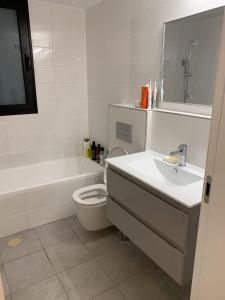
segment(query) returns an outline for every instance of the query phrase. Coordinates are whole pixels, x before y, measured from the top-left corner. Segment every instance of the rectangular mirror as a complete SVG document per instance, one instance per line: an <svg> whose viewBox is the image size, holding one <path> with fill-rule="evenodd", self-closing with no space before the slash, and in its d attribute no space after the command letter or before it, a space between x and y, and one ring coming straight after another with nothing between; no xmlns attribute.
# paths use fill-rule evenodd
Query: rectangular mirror
<svg viewBox="0 0 225 300"><path fill-rule="evenodd" d="M214 87L217 65L224 11L224 7L219 8L194 15L166 23L164 25L163 50L161 76L161 102L168 103L172 108L171 103L178 104L185 104L203 106L212 106Z"/></svg>

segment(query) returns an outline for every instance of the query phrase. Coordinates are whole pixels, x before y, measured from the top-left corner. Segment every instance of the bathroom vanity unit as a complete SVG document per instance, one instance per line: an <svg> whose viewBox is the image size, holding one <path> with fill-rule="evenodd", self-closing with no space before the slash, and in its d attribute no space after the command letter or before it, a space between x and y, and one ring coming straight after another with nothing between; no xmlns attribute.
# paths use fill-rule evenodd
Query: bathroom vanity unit
<svg viewBox="0 0 225 300"><path fill-rule="evenodd" d="M181 167L172 165L163 161L162 156L153 152L149 151L111 159L108 160L107 182L108 198L106 213L110 221L128 237L170 276L179 284L183 285L192 279L193 266L195 253L201 197L203 185L204 170L191 166Z"/></svg>

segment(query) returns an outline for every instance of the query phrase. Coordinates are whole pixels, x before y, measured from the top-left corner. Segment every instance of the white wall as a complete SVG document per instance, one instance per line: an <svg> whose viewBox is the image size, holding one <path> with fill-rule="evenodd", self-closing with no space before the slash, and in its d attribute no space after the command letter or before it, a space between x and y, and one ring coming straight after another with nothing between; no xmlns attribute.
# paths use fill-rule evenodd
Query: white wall
<svg viewBox="0 0 225 300"><path fill-rule="evenodd" d="M86 41L85 14L84 10L78 9L73 7L30 0L29 4L35 68L39 114L35 115L0 117L0 168L53 159L68 156L81 155L81 139L88 134L88 119L86 59Z"/></svg>
<svg viewBox="0 0 225 300"><path fill-rule="evenodd" d="M197 118L158 112L153 112L152 118L152 127L150 141L151 149L161 153L169 154L171 151L176 150L179 144L188 144L188 162L203 167L205 166L208 144L210 125L209 119L201 119Z"/></svg>
<svg viewBox="0 0 225 300"><path fill-rule="evenodd" d="M140 87L147 82L150 78L159 79L160 73L160 67L163 23L175 19L187 16L191 14L197 13L220 6L225 5L225 0L122 0L105 0L96 6L88 9L86 16L87 32L88 87L89 109L89 127L91 136L98 139L101 142L107 144L108 140L107 133L107 105L110 103L119 103L126 102L131 103L140 98ZM161 113L154 113L152 129L153 135L151 148L162 152L167 153L181 142L187 142L189 147L189 162L202 166L204 165L207 148L210 121L204 121L196 119L193 123L193 118L185 116L180 118L176 115L165 115Z"/></svg>

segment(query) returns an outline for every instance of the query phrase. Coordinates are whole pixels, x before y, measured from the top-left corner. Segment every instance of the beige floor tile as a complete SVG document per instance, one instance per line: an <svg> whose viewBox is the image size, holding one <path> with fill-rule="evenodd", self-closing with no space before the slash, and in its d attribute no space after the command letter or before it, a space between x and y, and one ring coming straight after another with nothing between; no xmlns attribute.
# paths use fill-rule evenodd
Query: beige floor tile
<svg viewBox="0 0 225 300"><path fill-rule="evenodd" d="M189 300L190 298L191 287L191 283L187 284L184 287L180 286L168 276L167 275L161 287L161 291L160 291L162 294L167 296L168 298L169 299L174 300ZM157 300L160 299L160 292L157 299ZM168 299L166 297L165 296L165 299Z"/></svg>
<svg viewBox="0 0 225 300"><path fill-rule="evenodd" d="M12 300L66 300L68 299L63 289L61 284L57 278L58 277L51 277L32 286L22 290L12 295Z"/></svg>
<svg viewBox="0 0 225 300"><path fill-rule="evenodd" d="M109 252L97 257L97 260L106 272L111 278L117 284L131 276L149 267L151 261L139 250L131 244L127 244L122 246L115 250Z"/></svg>
<svg viewBox="0 0 225 300"><path fill-rule="evenodd" d="M112 229L110 228L98 231L93 232L85 230L81 225L78 220L76 216L74 216L65 220L66 222L73 230L82 242L86 243L88 242L95 241L102 238L112 234Z"/></svg>
<svg viewBox="0 0 225 300"><path fill-rule="evenodd" d="M96 262L94 259L88 261L70 269L60 274L59 275L64 288L69 296L69 300L88 300L92 298L97 295L102 293L113 286L113 283Z"/></svg>
<svg viewBox="0 0 225 300"><path fill-rule="evenodd" d="M157 267L152 269L146 270L130 278L119 285L120 290L127 300L178 300L178 299L182 300L186 300L184 291L174 282L170 279L168 277L163 271Z"/></svg>
<svg viewBox="0 0 225 300"><path fill-rule="evenodd" d="M6 264L5 266L5 270L9 286L10 292L13 293L21 289L28 287L45 279L53 275L54 273L52 268L49 262L47 257L43 251L41 251L19 259Z"/></svg>
<svg viewBox="0 0 225 300"><path fill-rule="evenodd" d="M85 243L85 245L90 252L95 256L99 256L109 252L110 251L117 249L125 244L129 243L130 242L125 242L120 239L120 237L113 233L109 234L110 235L100 237L96 239Z"/></svg>
<svg viewBox="0 0 225 300"><path fill-rule="evenodd" d="M20 233L9 236L5 238L0 239L0 250L3 262L4 263L6 263L17 259L33 253L41 250L42 248L38 239L34 231L33 230L29 230Z"/></svg>
<svg viewBox="0 0 225 300"><path fill-rule="evenodd" d="M125 299L122 295L118 290L117 288L113 288L109 290L100 295L97 296L92 299L93 300L125 300Z"/></svg>
<svg viewBox="0 0 225 300"><path fill-rule="evenodd" d="M44 225L39 227L35 230L41 243L44 248L47 248L52 246L63 242L67 240L71 240L71 239L75 238L75 235L71 228L68 226L64 220L60 220L60 221L55 222Z"/></svg>
<svg viewBox="0 0 225 300"><path fill-rule="evenodd" d="M81 243L78 239L79 238L75 238L75 239L67 241L64 242L51 247L46 249L46 252L56 272L61 272L67 269L85 261L90 259L91 257L90 253L87 250Z"/></svg>

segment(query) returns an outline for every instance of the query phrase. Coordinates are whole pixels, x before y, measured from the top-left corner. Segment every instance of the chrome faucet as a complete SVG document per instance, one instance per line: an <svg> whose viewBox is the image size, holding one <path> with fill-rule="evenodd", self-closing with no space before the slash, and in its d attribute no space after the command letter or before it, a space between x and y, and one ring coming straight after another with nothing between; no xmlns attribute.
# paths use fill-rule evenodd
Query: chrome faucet
<svg viewBox="0 0 225 300"><path fill-rule="evenodd" d="M170 155L173 156L174 156L178 154L179 156L179 166L184 166L186 165L187 157L187 144L183 144L179 145L177 150L170 152Z"/></svg>

